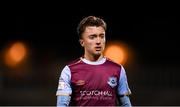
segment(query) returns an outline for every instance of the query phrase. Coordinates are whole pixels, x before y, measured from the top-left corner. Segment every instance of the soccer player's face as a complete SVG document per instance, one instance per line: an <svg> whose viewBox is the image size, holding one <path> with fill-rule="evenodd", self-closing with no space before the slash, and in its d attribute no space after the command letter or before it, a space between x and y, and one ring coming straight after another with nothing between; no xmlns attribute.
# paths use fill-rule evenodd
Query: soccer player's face
<svg viewBox="0 0 180 107"><path fill-rule="evenodd" d="M87 55L91 55L95 56L102 55L103 52L105 47L105 29L104 31L103 27L99 26L100 27L93 26L89 26L87 27L86 28L84 32L83 31L82 38L80 40L81 45L84 47L85 54Z"/></svg>

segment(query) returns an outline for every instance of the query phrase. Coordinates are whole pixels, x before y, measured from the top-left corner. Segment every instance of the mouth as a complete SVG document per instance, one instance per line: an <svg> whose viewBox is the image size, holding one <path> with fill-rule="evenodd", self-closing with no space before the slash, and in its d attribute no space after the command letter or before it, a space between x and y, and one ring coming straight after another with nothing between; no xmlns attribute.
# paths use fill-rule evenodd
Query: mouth
<svg viewBox="0 0 180 107"><path fill-rule="evenodd" d="M101 47L97 46L99 47L95 47L96 51L101 51Z"/></svg>

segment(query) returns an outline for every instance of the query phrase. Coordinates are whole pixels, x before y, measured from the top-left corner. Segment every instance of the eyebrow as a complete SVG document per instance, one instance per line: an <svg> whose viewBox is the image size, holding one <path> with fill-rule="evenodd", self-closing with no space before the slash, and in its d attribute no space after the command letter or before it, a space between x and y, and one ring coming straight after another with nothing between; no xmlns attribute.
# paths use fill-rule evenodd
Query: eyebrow
<svg viewBox="0 0 180 107"><path fill-rule="evenodd" d="M96 34L92 34L88 36L94 36L94 37L98 35Z"/></svg>
<svg viewBox="0 0 180 107"><path fill-rule="evenodd" d="M96 34L90 34L92 35L88 35L91 36L99 36ZM101 33L98 35L105 35L105 33Z"/></svg>

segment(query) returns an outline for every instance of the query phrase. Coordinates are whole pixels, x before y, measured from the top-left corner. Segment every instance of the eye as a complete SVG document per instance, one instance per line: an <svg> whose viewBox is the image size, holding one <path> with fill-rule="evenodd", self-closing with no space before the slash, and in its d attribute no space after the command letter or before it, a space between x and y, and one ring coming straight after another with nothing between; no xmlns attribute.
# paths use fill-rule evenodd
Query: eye
<svg viewBox="0 0 180 107"><path fill-rule="evenodd" d="M103 34L99 36L102 37L100 38L104 39L105 35Z"/></svg>
<svg viewBox="0 0 180 107"><path fill-rule="evenodd" d="M93 36L89 36L90 39L94 39L96 37Z"/></svg>
<svg viewBox="0 0 180 107"><path fill-rule="evenodd" d="M90 34L89 39L93 39L98 36L96 35L91 35Z"/></svg>

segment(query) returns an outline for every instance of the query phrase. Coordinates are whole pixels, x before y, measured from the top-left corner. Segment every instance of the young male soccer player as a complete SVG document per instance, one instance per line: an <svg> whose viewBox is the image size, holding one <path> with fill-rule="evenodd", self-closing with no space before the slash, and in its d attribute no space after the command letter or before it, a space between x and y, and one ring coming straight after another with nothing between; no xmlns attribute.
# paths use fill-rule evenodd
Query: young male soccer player
<svg viewBox="0 0 180 107"><path fill-rule="evenodd" d="M57 93L56 92L57 98L57 106L116 106L117 104L117 100L119 100L123 107L124 106L131 106L131 102L130 101L129 96L131 92L129 88L125 71L122 65L117 64L104 56L103 55L103 50L104 52L106 38L105 34L106 28L106 24L104 20L100 18L93 16L88 16L83 19L79 24L79 25L77 29L79 37L79 41L81 45L84 49L84 55L76 60L66 65L62 71L59 79L59 83Z"/></svg>

